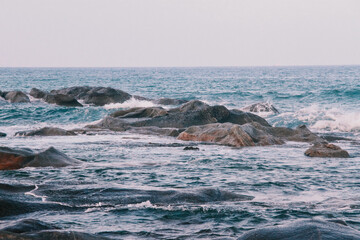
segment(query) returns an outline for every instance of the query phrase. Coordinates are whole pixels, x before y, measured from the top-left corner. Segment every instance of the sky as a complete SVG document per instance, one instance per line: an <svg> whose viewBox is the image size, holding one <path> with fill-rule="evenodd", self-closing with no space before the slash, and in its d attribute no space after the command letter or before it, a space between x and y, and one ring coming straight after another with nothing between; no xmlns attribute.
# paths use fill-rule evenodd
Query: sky
<svg viewBox="0 0 360 240"><path fill-rule="evenodd" d="M145 67L238 66L281 66L304 65L360 65L360 0L354 0L0 0L0 67Z"/></svg>

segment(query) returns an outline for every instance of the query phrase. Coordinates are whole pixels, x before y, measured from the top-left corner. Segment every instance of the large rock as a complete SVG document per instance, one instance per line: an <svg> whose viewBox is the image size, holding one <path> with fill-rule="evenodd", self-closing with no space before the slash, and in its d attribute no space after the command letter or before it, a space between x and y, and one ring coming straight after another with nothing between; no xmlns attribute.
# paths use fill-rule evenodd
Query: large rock
<svg viewBox="0 0 360 240"><path fill-rule="evenodd" d="M76 239L77 240L98 240L96 239L102 240L109 239L103 237L91 234L84 233L72 231L64 231L52 224L46 223L38 220L32 219L25 219L14 223L11 225L4 228L0 230L0 239L13 240L46 240L51 239L72 240Z"/></svg>
<svg viewBox="0 0 360 240"><path fill-rule="evenodd" d="M279 112L272 104L268 103L256 103L249 106L243 108L244 111L253 112L270 112L278 114Z"/></svg>
<svg viewBox="0 0 360 240"><path fill-rule="evenodd" d="M180 105L188 102L187 100L179 99L163 98L159 98L161 99L154 100L152 101L156 104L165 105Z"/></svg>
<svg viewBox="0 0 360 240"><path fill-rule="evenodd" d="M282 127L275 127L265 128L262 126L258 125L258 128L264 129L271 134L277 137L281 138L286 141L305 142L313 143L318 142L325 142L325 140L312 132L304 125L301 125L294 129Z"/></svg>
<svg viewBox="0 0 360 240"><path fill-rule="evenodd" d="M93 104L97 106L101 106L112 103L122 103L130 99L131 95L123 91L115 89L108 87L95 87L82 86L78 87L74 87L66 88L58 90L52 90L50 94L59 94L68 95L77 99L83 100L87 104Z"/></svg>
<svg viewBox="0 0 360 240"><path fill-rule="evenodd" d="M58 105L60 106L73 107L82 107L83 105L78 102L75 98L68 95L60 94L48 94L43 98L45 102Z"/></svg>
<svg viewBox="0 0 360 240"><path fill-rule="evenodd" d="M4 97L4 98L12 103L25 103L30 102L30 100L28 96L24 93L20 91L9 91Z"/></svg>
<svg viewBox="0 0 360 240"><path fill-rule="evenodd" d="M215 143L223 145L238 147L249 146L262 146L280 144L285 143L279 138L275 137L260 129L255 128L252 124L246 123L248 124L241 125L229 123L216 123L214 124L210 124L198 126L193 126L188 128L178 136L178 140L193 141L197 141Z"/></svg>
<svg viewBox="0 0 360 240"><path fill-rule="evenodd" d="M301 221L297 221L293 223L281 226L267 227L260 229L256 229L248 232L241 236L238 240L311 240L360 240L360 232L350 227L336 223L317 220L303 220Z"/></svg>
<svg viewBox="0 0 360 240"><path fill-rule="evenodd" d="M31 131L27 131L17 132L14 134L17 136L72 136L76 135L76 133L72 131L65 130L60 128L46 127L43 128Z"/></svg>
<svg viewBox="0 0 360 240"><path fill-rule="evenodd" d="M333 144L325 143L315 143L314 145L305 151L305 155L311 157L322 157L343 158L348 158L350 157L348 152Z"/></svg>
<svg viewBox="0 0 360 240"><path fill-rule="evenodd" d="M62 167L79 164L81 163L81 161L68 157L68 156L52 147L51 147L46 150L42 152L35 152L27 148L16 148L0 147L0 170L7 170L18 169L26 167Z"/></svg>
<svg viewBox="0 0 360 240"><path fill-rule="evenodd" d="M150 118L159 117L167 115L167 111L164 109L160 107L149 107L147 108L131 108L127 110L119 110L109 115L112 117L131 118Z"/></svg>
<svg viewBox="0 0 360 240"><path fill-rule="evenodd" d="M38 99L44 98L48 93L39 89L35 88L32 88L29 94L31 95L29 96L31 96Z"/></svg>

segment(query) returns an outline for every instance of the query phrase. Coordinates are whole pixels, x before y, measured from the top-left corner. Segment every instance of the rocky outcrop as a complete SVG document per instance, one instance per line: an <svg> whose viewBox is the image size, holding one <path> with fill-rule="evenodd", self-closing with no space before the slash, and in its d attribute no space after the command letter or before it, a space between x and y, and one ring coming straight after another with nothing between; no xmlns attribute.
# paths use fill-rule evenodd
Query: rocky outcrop
<svg viewBox="0 0 360 240"><path fill-rule="evenodd" d="M122 103L130 99L131 95L123 91L115 89L108 87L94 87L84 86L75 87L65 88L57 90L52 90L50 94L58 94L67 95L73 97L78 100L83 100L87 104L92 104L97 106L101 106L112 103Z"/></svg>
<svg viewBox="0 0 360 240"><path fill-rule="evenodd" d="M83 105L78 102L74 97L68 95L62 94L53 94L34 88L32 88L30 92L30 95L35 98L42 99L46 102L51 104L55 104L60 106L73 107L82 107Z"/></svg>
<svg viewBox="0 0 360 240"><path fill-rule="evenodd" d="M167 111L164 109L160 107L149 107L147 108L131 108L127 110L120 110L110 114L111 117L130 118L152 118L159 117L167 115Z"/></svg>
<svg viewBox="0 0 360 240"><path fill-rule="evenodd" d="M17 240L46 240L51 239L74 240L74 239L81 240L104 240L109 239L103 237L91 234L84 233L72 231L63 231L58 227L52 224L46 223L38 220L32 219L25 219L14 223L11 225L4 228L0 230L0 239Z"/></svg>
<svg viewBox="0 0 360 240"><path fill-rule="evenodd" d="M180 105L188 102L187 100L181 99L162 98L155 100L152 101L156 104L163 105Z"/></svg>
<svg viewBox="0 0 360 240"><path fill-rule="evenodd" d="M253 125L249 123L241 125L229 123L217 123L213 124L209 124L200 126L193 126L188 128L178 136L178 140L192 141L196 141L207 142L236 147L253 146L261 146L281 144L285 142L279 138L275 137L267 132L257 128Z"/></svg>
<svg viewBox="0 0 360 240"><path fill-rule="evenodd" d="M81 161L68 157L68 156L52 147L51 147L46 150L42 152L35 152L30 149L26 148L16 148L0 147L0 170L7 170L18 169L26 167L63 167L71 165L75 165L81 163Z"/></svg>
<svg viewBox="0 0 360 240"><path fill-rule="evenodd" d="M8 135L6 133L0 132L0 137L6 137Z"/></svg>
<svg viewBox="0 0 360 240"><path fill-rule="evenodd" d="M256 229L248 232L241 236L238 240L304 240L333 240L337 239L346 240L351 240L360 239L360 232L350 227L336 223L324 221L316 220L301 220L290 224L279 226L270 227L266 227L261 229Z"/></svg>
<svg viewBox="0 0 360 240"><path fill-rule="evenodd" d="M272 104L268 103L256 103L249 106L243 108L244 111L253 112L270 112L278 114L279 112Z"/></svg>
<svg viewBox="0 0 360 240"><path fill-rule="evenodd" d="M35 98L40 99L45 97L48 93L44 91L40 90L36 88L32 88L30 91L29 95Z"/></svg>
<svg viewBox="0 0 360 240"><path fill-rule="evenodd" d="M333 144L325 143L315 143L314 145L305 151L305 155L311 157L318 157L337 158L349 158L350 156L348 152Z"/></svg>
<svg viewBox="0 0 360 240"><path fill-rule="evenodd" d="M17 132L16 131L15 136L73 136L77 134L73 131L70 131L59 128L49 127L45 127L43 128L31 131L27 131Z"/></svg>
<svg viewBox="0 0 360 240"><path fill-rule="evenodd" d="M30 100L28 96L24 93L20 91L9 91L11 92L7 92L4 96L4 98L12 103L25 103L30 102Z"/></svg>

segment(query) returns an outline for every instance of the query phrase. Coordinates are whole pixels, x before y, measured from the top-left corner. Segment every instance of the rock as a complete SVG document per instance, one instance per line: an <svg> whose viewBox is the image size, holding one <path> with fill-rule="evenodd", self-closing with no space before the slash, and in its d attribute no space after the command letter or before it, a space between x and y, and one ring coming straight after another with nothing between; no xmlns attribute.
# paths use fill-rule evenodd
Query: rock
<svg viewBox="0 0 360 240"><path fill-rule="evenodd" d="M43 98L45 102L58 105L60 106L73 107L82 107L83 105L78 102L75 98L68 95L60 94L48 94Z"/></svg>
<svg viewBox="0 0 360 240"><path fill-rule="evenodd" d="M156 104L165 105L180 105L188 102L187 100L179 99L163 98L155 100L152 101Z"/></svg>
<svg viewBox="0 0 360 240"><path fill-rule="evenodd" d="M243 108L244 111L253 112L272 112L278 114L279 112L272 104L268 103L256 103L249 106Z"/></svg>
<svg viewBox="0 0 360 240"><path fill-rule="evenodd" d="M281 138L286 141L305 142L325 142L325 140L313 133L304 125L301 125L294 129L282 127L277 127L267 128L266 132L267 131L271 134L277 137ZM257 126L259 127L263 129L265 129L261 126Z"/></svg>
<svg viewBox="0 0 360 240"><path fill-rule="evenodd" d="M7 93L4 98L12 103L25 103L30 102L30 100L28 96L24 93L20 91L11 91Z"/></svg>
<svg viewBox="0 0 360 240"><path fill-rule="evenodd" d="M99 122L99 123L91 125L87 125L86 128L94 129L98 128L107 129L114 131L126 131L130 129L131 127L129 124L121 119L116 118L109 116L108 116Z"/></svg>
<svg viewBox="0 0 360 240"><path fill-rule="evenodd" d="M131 108L127 110L123 110L117 111L109 115L112 117L131 118L150 118L159 117L167 115L167 111L164 109L160 107L150 107L146 108Z"/></svg>
<svg viewBox="0 0 360 240"><path fill-rule="evenodd" d="M29 131L16 132L15 135L16 136L73 136L77 134L73 131L70 131L59 128L47 127L42 128L37 130Z"/></svg>
<svg viewBox="0 0 360 240"><path fill-rule="evenodd" d="M321 138L322 138L329 142L344 141L352 141L354 140L349 138L343 137L332 135L322 135Z"/></svg>
<svg viewBox="0 0 360 240"><path fill-rule="evenodd" d="M339 158L348 158L350 157L348 152L333 144L325 143L315 143L313 146L306 150L305 155L311 157L320 157Z"/></svg>
<svg viewBox="0 0 360 240"><path fill-rule="evenodd" d="M266 228L252 230L242 235L238 240L305 240L333 240L337 239L346 240L351 240L360 239L360 232L350 227L335 223L331 222L316 220L301 220L286 225L270 227L264 227Z"/></svg>
<svg viewBox="0 0 360 240"><path fill-rule="evenodd" d="M0 147L0 170L10 170L22 168L27 167L62 167L79 164L81 163L81 161L71 158L52 147L51 147L46 150L42 152L35 152L29 149L25 148L16 148Z"/></svg>
<svg viewBox="0 0 360 240"><path fill-rule="evenodd" d="M139 134L152 135L159 135L166 136L177 137L181 132L185 130L186 129L168 128L163 128L155 127L149 126L151 127L133 127L127 131Z"/></svg>
<svg viewBox="0 0 360 240"><path fill-rule="evenodd" d="M0 137L6 137L8 135L6 133L0 132Z"/></svg>
<svg viewBox="0 0 360 240"><path fill-rule="evenodd" d="M101 106L112 103L122 103L130 99L131 95L123 91L115 89L108 87L93 87L84 86L80 87L74 87L66 88L58 90L52 90L50 94L59 94L68 95L77 99L83 100L87 104L93 104L97 106Z"/></svg>
<svg viewBox="0 0 360 240"><path fill-rule="evenodd" d="M29 94L31 95L29 96L31 96L38 99L44 98L48 93L44 91L40 90L36 88L32 88Z"/></svg>
<svg viewBox="0 0 360 240"><path fill-rule="evenodd" d="M96 235L72 231L63 231L59 228L52 224L49 224L38 220L32 219L25 219L14 223L11 225L0 230L0 239L15 240L44 240L53 239L72 240L76 239L77 240L97 240L95 239L104 240L109 238L101 237Z"/></svg>
<svg viewBox="0 0 360 240"><path fill-rule="evenodd" d="M251 146L262 146L278 144L283 144L284 142L279 138L275 137L260 129L255 128L252 124L247 124L241 125L229 123L216 123L214 124L210 124L199 126L193 126L188 128L183 132L179 135L178 139L188 141L196 141L207 142L236 147Z"/></svg>
<svg viewBox="0 0 360 240"><path fill-rule="evenodd" d="M182 150L197 150L195 151L201 150L197 147L187 146Z"/></svg>

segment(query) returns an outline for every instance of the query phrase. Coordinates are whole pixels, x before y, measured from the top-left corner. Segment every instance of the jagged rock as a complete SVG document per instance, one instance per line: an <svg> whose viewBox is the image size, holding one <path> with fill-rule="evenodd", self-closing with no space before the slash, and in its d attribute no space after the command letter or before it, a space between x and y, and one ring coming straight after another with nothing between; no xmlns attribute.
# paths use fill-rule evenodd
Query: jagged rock
<svg viewBox="0 0 360 240"><path fill-rule="evenodd" d="M58 105L60 106L75 107L82 107L83 105L78 102L75 98L68 95L60 94L48 94L43 98L45 102Z"/></svg>
<svg viewBox="0 0 360 240"><path fill-rule="evenodd" d="M179 99L163 98L155 100L152 101L156 104L165 105L180 105L188 102L187 100Z"/></svg>
<svg viewBox="0 0 360 240"><path fill-rule="evenodd" d="M48 93L44 91L40 90L36 88L32 88L29 94L31 95L29 96L33 96L32 97L40 99L45 97Z"/></svg>
<svg viewBox="0 0 360 240"><path fill-rule="evenodd" d="M112 117L131 118L152 118L156 117L165 116L167 113L168 112L164 109L160 107L149 107L147 108L131 108L127 110L119 110L109 115Z"/></svg>
<svg viewBox="0 0 360 240"><path fill-rule="evenodd" d="M12 103L25 103L30 102L30 100L28 96L24 93L20 91L11 91L5 94L4 98Z"/></svg>
<svg viewBox="0 0 360 240"><path fill-rule="evenodd" d="M77 164L81 163L81 161L71 158L52 147L51 147L46 150L42 152L35 152L30 149L26 148L16 148L0 147L0 170L9 170L22 168L27 167L63 167Z"/></svg>
<svg viewBox="0 0 360 240"><path fill-rule="evenodd" d="M252 124L247 124L241 125L229 123L217 123L213 124L210 124L198 126L193 126L188 128L183 132L179 135L178 139L188 141L196 141L216 143L218 144L237 147L250 146L262 146L278 144L283 144L284 142L279 138L275 137L260 129L255 128Z"/></svg>
<svg viewBox="0 0 360 240"><path fill-rule="evenodd" d="M305 142L325 142L325 140L313 133L304 125L301 125L294 129L282 127L276 127L266 128L269 133L286 141ZM258 126L258 128L265 129L264 127L260 126Z"/></svg>
<svg viewBox="0 0 360 240"><path fill-rule="evenodd" d="M0 137L6 137L8 135L6 133L0 132Z"/></svg>
<svg viewBox="0 0 360 240"><path fill-rule="evenodd" d="M37 130L29 131L16 132L15 135L16 136L73 136L77 134L73 131L70 131L59 128L47 127L42 128Z"/></svg>
<svg viewBox="0 0 360 240"><path fill-rule="evenodd" d="M91 125L87 125L86 128L94 129L98 128L107 129L114 131L126 131L130 129L131 127L129 124L121 119L112 117L110 116L108 116L99 122L99 123Z"/></svg>
<svg viewBox="0 0 360 240"><path fill-rule="evenodd" d="M313 146L306 150L305 155L311 157L322 157L341 158L348 158L350 157L348 152L333 144L325 143L315 143Z"/></svg>
<svg viewBox="0 0 360 240"><path fill-rule="evenodd" d="M272 112L278 114L279 112L272 104L268 103L256 103L249 106L243 108L244 111L253 112Z"/></svg>
<svg viewBox="0 0 360 240"><path fill-rule="evenodd" d="M252 230L242 235L238 240L311 240L309 239L316 240L356 240L360 239L360 232L350 227L335 223L317 220L301 220L286 225L270 227L264 227L266 228Z"/></svg>
<svg viewBox="0 0 360 240"><path fill-rule="evenodd" d="M66 88L58 90L52 90L50 94L59 94L68 95L77 99L83 100L87 104L93 104L97 106L102 106L106 104L113 103L122 103L131 98L131 95L123 91L115 89L108 87L97 87L81 86L79 87L74 87Z"/></svg>

